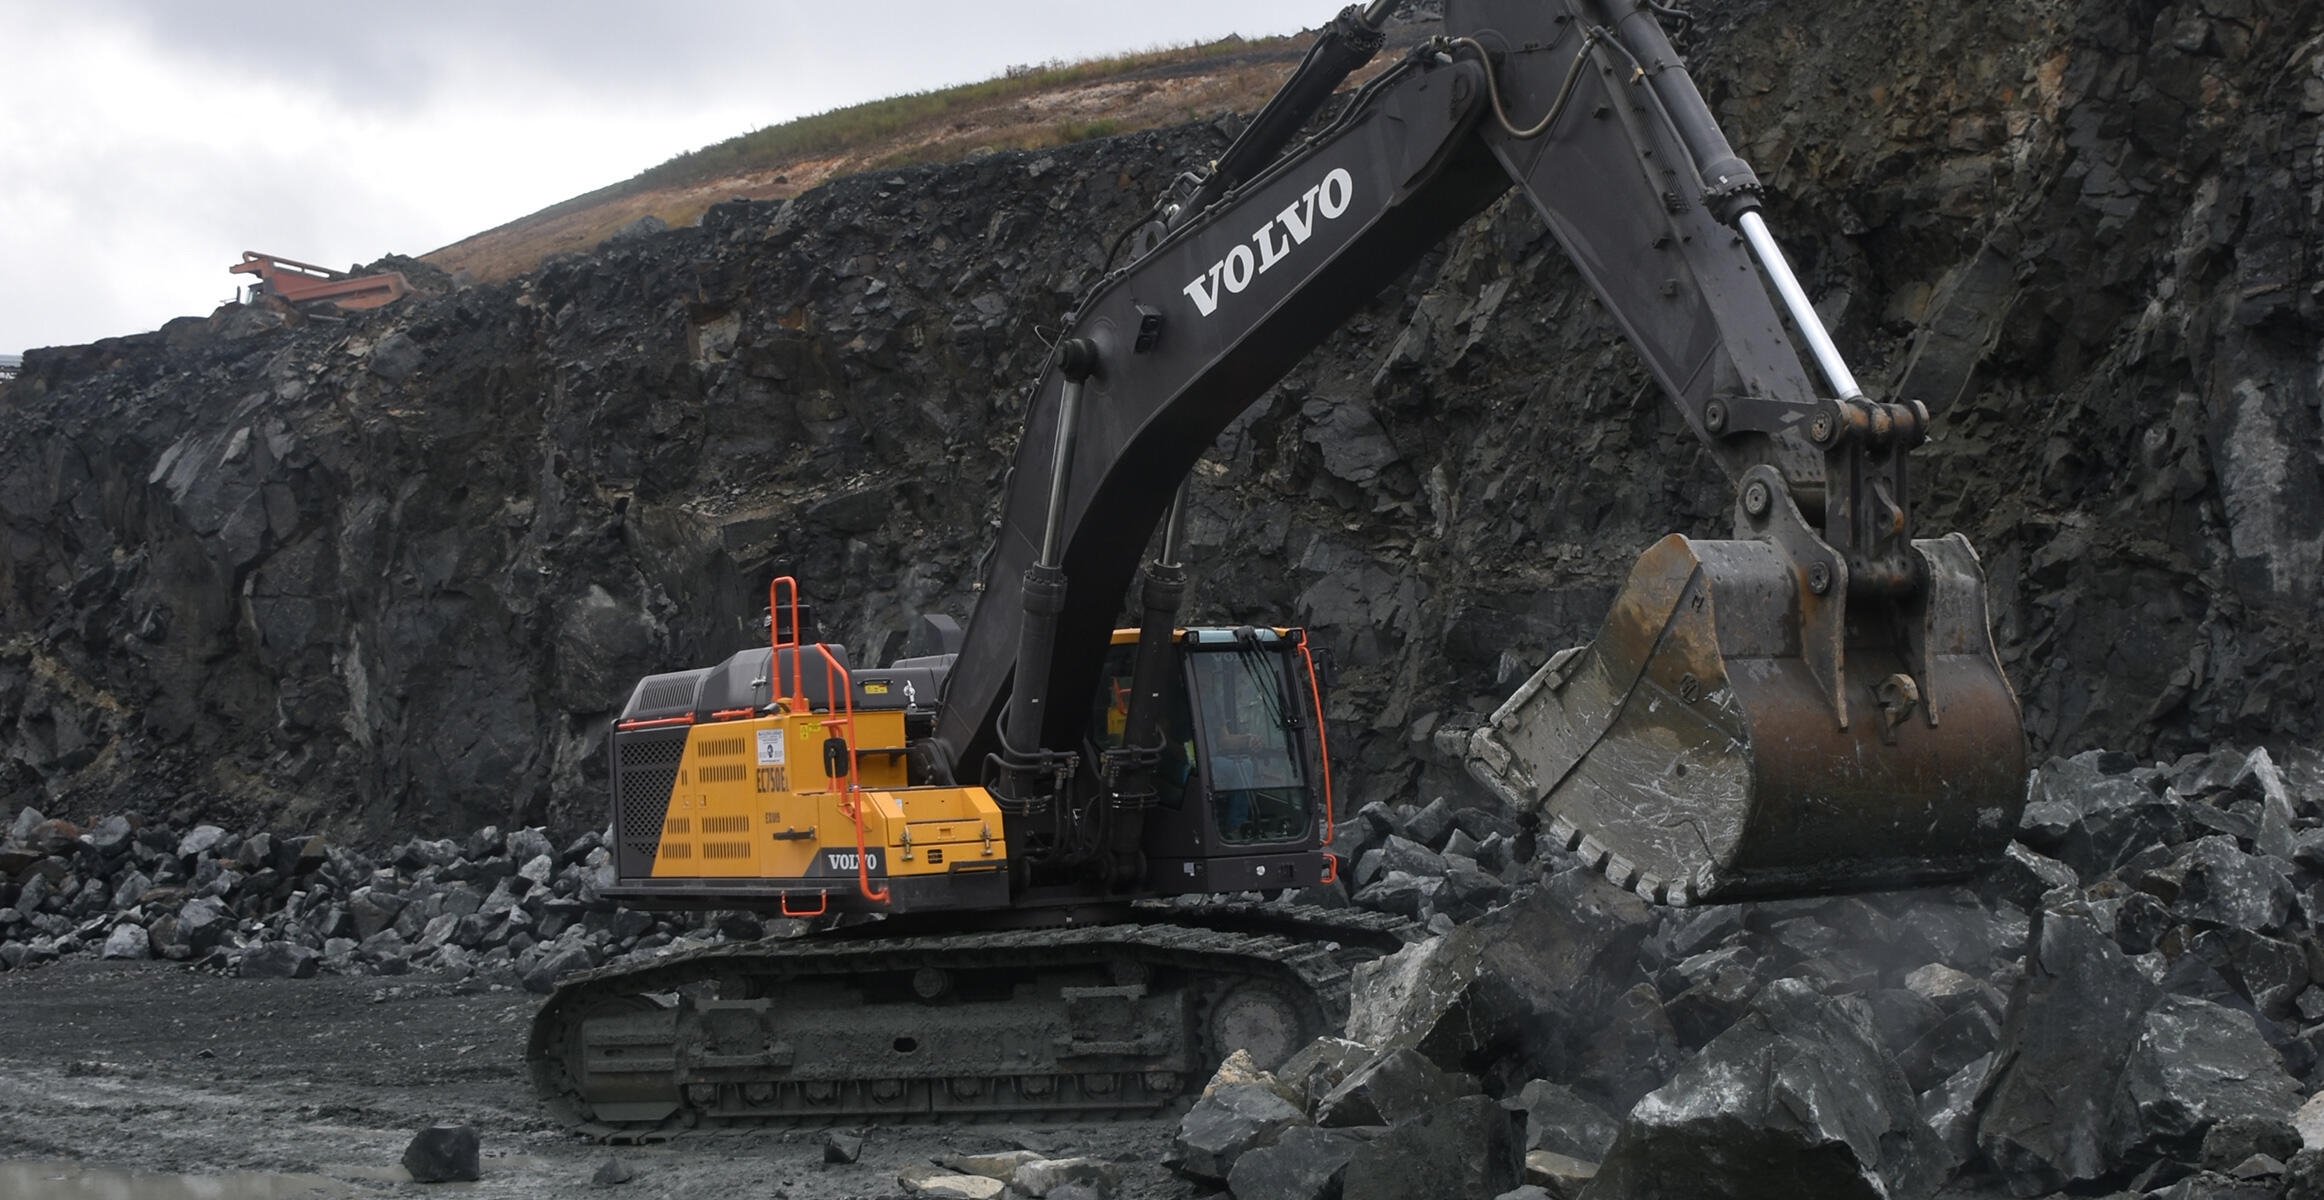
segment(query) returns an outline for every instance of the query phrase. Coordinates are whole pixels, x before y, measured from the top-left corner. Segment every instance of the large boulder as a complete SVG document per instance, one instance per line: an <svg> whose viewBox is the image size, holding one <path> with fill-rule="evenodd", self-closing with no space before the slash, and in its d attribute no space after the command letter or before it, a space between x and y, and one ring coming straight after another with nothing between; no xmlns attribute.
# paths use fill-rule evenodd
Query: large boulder
<svg viewBox="0 0 2324 1200"><path fill-rule="evenodd" d="M2022 983L2005 1020L1997 1054L1998 1069L1986 1080L1976 1139L1978 1149L2018 1196L2038 1195L2107 1176L2117 1168L2112 1156L2113 1106L2131 1055L2145 1029L2147 1014L2159 992L2155 984L2116 945L2102 920L2085 902L2067 901L2040 912Z"/></svg>
<svg viewBox="0 0 2324 1200"><path fill-rule="evenodd" d="M1839 1200L1852 1197L1879 1200L1920 1194L1934 1187L1946 1165L1940 1144L1921 1116L1902 1074L1874 1039L1869 1008L1857 999L1825 997L1802 979L1782 979L1769 984L1744 1019L1712 1041L1669 1082L1633 1107L1586 1194L1595 1200L1682 1195L1710 1200Z"/></svg>
<svg viewBox="0 0 2324 1200"><path fill-rule="evenodd" d="M2305 1100L2300 1085L2285 1072L2279 1058L2260 1035L2250 1015L2206 1001L2182 996L2163 996L2148 1012L2122 1072L2116 1144L2117 1160L2134 1163L2157 1155L2187 1162L2199 1160L2206 1135L2223 1122L2255 1121L2287 1126Z"/></svg>
<svg viewBox="0 0 2324 1200"><path fill-rule="evenodd" d="M1398 1124L1358 1148L1348 1163L1343 1183L1342 1200L1461 1200L1498 1195L1522 1183L1523 1153L1512 1116L1487 1096L1473 1095L1457 1099Z"/></svg>
<svg viewBox="0 0 2324 1200"><path fill-rule="evenodd" d="M1260 1082L1221 1082L1210 1087L1182 1120L1165 1163L1184 1174L1210 1184L1225 1184L1237 1162L1245 1153L1274 1144L1287 1129L1311 1124L1306 1114L1272 1087Z"/></svg>
<svg viewBox="0 0 2324 1200"><path fill-rule="evenodd" d="M1574 868L1552 877L1529 895L1445 934L1358 969L1347 1037L1390 1049L1413 1048L1448 1071L1475 1074L1497 1090L1513 1090L1532 1077L1560 1081L1613 1108L1625 1108L1661 1082L1679 1054L1676 1037L1640 962L1640 949L1656 918L1644 902L1587 869Z"/></svg>

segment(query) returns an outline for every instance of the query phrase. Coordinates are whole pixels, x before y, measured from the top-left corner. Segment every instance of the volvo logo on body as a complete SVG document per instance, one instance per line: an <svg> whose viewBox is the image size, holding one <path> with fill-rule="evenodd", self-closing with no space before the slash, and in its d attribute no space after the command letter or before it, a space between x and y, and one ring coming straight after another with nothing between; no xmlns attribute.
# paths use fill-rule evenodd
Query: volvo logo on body
<svg viewBox="0 0 2324 1200"><path fill-rule="evenodd" d="M1217 309L1222 293L1242 293L1258 274L1263 274L1311 236L1321 220L1336 219L1345 213L1352 201L1353 177L1346 168L1333 168L1318 185L1310 186L1297 202L1286 208L1250 236L1248 244L1239 244L1182 289L1194 302L1200 315L1207 317Z"/></svg>

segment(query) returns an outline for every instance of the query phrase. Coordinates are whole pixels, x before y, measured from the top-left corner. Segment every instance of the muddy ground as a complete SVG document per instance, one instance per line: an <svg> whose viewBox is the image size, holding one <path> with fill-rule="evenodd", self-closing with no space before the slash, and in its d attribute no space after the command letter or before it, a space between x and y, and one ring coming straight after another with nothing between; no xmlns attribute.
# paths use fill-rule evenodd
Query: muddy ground
<svg viewBox="0 0 2324 1200"><path fill-rule="evenodd" d="M825 1166L821 1130L771 1129L744 1134L691 1135L658 1147L610 1147L564 1133L536 1110L521 1071L521 1045L536 997L519 990L428 976L263 980L214 977L176 964L77 960L0 978L0 1196L10 1200L198 1196L354 1196L435 1191L471 1197L550 1197L585 1192L623 1198L725 1196L818 1200L902 1194L897 1170L942 1154L1017 1148L1112 1158L1125 1164L1124 1198L1188 1197L1200 1192L1158 1165L1176 1124L1163 1118L1106 1125L894 1127L868 1130L860 1163ZM417 1185L397 1165L414 1131L436 1122L472 1123L483 1137L483 1179L473 1184ZM592 1176L610 1157L622 1160L636 1176L620 1186L594 1186Z"/></svg>

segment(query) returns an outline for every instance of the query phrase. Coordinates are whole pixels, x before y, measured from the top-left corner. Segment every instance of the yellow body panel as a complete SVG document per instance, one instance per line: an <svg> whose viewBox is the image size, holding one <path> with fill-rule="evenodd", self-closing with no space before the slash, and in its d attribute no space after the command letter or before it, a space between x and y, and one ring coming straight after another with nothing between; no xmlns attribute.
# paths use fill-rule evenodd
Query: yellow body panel
<svg viewBox="0 0 2324 1200"><path fill-rule="evenodd" d="M658 878L832 878L836 860L853 880L858 831L851 799L861 800L862 843L873 855L872 875L888 877L948 872L956 863L993 867L1006 859L1001 811L982 787L908 787L902 712L883 710L855 714L852 740L859 791L824 775L824 739L847 734L844 718L836 724L825 714L780 714L692 726L667 808L651 876Z"/></svg>

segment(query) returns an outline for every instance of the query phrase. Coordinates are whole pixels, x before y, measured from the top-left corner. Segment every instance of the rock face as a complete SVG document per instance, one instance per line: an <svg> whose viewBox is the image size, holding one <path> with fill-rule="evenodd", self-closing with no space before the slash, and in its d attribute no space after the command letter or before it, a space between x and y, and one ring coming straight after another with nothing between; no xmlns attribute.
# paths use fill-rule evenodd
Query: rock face
<svg viewBox="0 0 2324 1200"><path fill-rule="evenodd" d="M598 728L640 673L709 662L747 642L770 575L801 574L832 638L880 659L924 611L964 615L1042 338L1102 267L1103 249L1181 169L1216 155L1225 133L1199 123L1164 132L841 180L787 203L718 205L694 228L633 234L510 283L423 297L341 324L290 328L246 310L90 346L32 351L0 408L0 799L71 815L130 807L346 833L461 830L485 822L593 827ZM2003 655L2042 750L2108 745L2160 757L2217 740L2315 734L2324 519L2312 386L2323 319L2307 228L2319 205L2317 8L2208 0L1817 4L1802 0L1699 3L1693 60L1714 108L1768 181L1773 222L1871 389L1931 407L1937 436L1916 465L1921 528L1966 531L1984 552ZM1222 436L1194 490L1191 615L1307 624L1343 666L1332 740L1367 799L1397 794L1430 765L1426 734L1443 713L1489 708L1530 665L1591 635L1630 559L1664 531L1722 535L1729 493L1528 212L1504 203L1383 294Z"/></svg>

